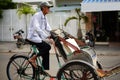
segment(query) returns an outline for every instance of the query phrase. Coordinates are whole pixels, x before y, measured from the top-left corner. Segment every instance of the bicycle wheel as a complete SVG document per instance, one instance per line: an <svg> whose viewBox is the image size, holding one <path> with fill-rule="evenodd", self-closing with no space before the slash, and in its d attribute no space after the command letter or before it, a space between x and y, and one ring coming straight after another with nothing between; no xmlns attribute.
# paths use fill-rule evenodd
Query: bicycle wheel
<svg viewBox="0 0 120 80"><path fill-rule="evenodd" d="M85 63L78 60L73 60L67 63L62 67L60 69L57 75L58 80L100 80L95 71L90 65L88 65Z"/></svg>
<svg viewBox="0 0 120 80"><path fill-rule="evenodd" d="M33 80L33 79L35 75L35 70L32 65L28 62L28 57L20 55L16 56L11 57L10 61L8 62L7 69L7 76L9 80Z"/></svg>

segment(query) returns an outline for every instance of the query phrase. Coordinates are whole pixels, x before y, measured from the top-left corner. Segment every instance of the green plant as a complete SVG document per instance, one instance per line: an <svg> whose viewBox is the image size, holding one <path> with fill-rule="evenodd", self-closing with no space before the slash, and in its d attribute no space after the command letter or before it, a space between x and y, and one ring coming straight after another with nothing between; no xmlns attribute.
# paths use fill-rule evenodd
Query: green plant
<svg viewBox="0 0 120 80"><path fill-rule="evenodd" d="M32 15L36 12L32 7L28 5L25 5L23 6L19 8L18 7L17 13L20 19L21 15L26 14L24 15L32 14Z"/></svg>
<svg viewBox="0 0 120 80"><path fill-rule="evenodd" d="M82 35L81 28L80 21L83 19L86 24L88 21L88 17L86 16L82 13L81 13L79 8L76 8L75 10L77 14L77 16L72 16L67 18L64 24L64 26L66 26L70 20L77 20L78 22L78 32L77 33L78 39L82 39Z"/></svg>
<svg viewBox="0 0 120 80"><path fill-rule="evenodd" d="M28 14L32 14L32 15L36 12L29 4L25 3L25 5L21 6L23 7L18 8L17 13L20 19L22 14L23 15L24 14L26 18L25 17L26 21L26 38L27 36L27 16Z"/></svg>
<svg viewBox="0 0 120 80"><path fill-rule="evenodd" d="M0 0L0 18L4 17L2 15L3 10L8 9L15 9L16 7L16 3L13 3L12 0Z"/></svg>
<svg viewBox="0 0 120 80"><path fill-rule="evenodd" d="M0 8L0 18L2 18L2 12L3 12Z"/></svg>

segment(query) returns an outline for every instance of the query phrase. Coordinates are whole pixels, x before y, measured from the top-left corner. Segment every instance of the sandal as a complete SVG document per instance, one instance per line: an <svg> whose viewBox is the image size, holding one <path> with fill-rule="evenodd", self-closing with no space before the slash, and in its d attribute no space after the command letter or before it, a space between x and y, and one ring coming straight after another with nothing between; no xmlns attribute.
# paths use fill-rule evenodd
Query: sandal
<svg viewBox="0 0 120 80"><path fill-rule="evenodd" d="M97 72L100 77L104 77L107 73L107 71L104 71L100 69L97 69Z"/></svg>

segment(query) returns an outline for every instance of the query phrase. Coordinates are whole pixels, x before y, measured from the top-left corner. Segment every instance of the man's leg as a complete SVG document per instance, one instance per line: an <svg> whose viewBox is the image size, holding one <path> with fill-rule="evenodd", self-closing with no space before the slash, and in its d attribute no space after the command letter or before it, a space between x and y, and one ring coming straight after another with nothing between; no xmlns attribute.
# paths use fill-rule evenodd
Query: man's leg
<svg viewBox="0 0 120 80"><path fill-rule="evenodd" d="M47 43L43 41L43 42L36 46L39 48L39 52L38 56L42 56L43 60L42 59L42 64L45 70L49 70L49 55L50 55L49 51L51 48L51 46Z"/></svg>
<svg viewBox="0 0 120 80"><path fill-rule="evenodd" d="M37 60L37 55L33 55L29 60L29 63L30 61L32 65L36 68L37 68L37 66L35 62L36 58Z"/></svg>
<svg viewBox="0 0 120 80"><path fill-rule="evenodd" d="M42 54L43 61L42 59L42 64L45 70L49 70L49 59L50 61L49 56L49 51L47 54L46 52L43 56Z"/></svg>

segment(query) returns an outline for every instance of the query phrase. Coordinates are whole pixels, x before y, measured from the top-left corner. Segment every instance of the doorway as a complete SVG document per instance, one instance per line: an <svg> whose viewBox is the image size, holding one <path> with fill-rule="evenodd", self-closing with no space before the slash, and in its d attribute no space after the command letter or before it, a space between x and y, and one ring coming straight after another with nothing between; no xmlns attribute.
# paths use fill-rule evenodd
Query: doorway
<svg viewBox="0 0 120 80"><path fill-rule="evenodd" d="M120 42L120 12L116 11L108 11L104 12L99 12L93 13L93 18L94 32L95 37L97 42Z"/></svg>

